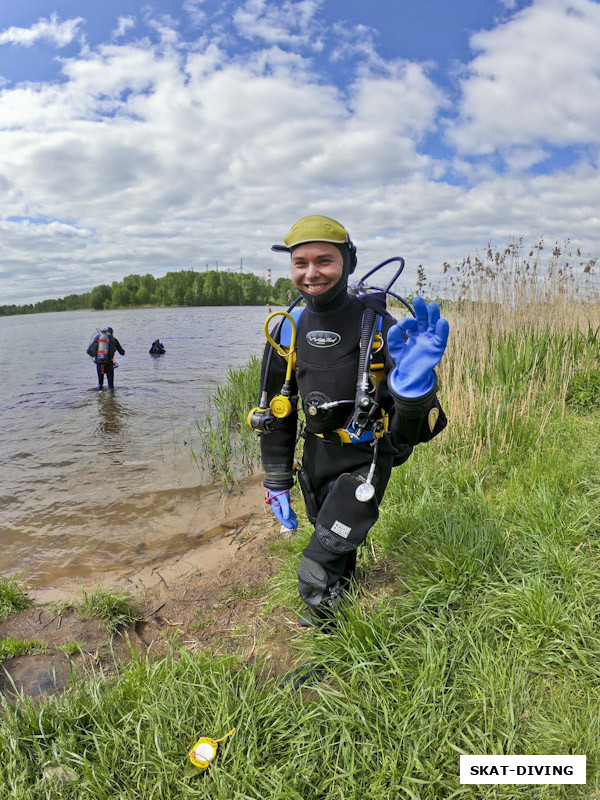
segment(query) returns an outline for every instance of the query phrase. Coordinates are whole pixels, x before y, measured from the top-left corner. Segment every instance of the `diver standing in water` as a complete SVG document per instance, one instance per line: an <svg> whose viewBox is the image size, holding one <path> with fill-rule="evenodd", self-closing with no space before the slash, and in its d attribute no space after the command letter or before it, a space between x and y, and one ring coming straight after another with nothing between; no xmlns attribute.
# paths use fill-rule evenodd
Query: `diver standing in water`
<svg viewBox="0 0 600 800"><path fill-rule="evenodd" d="M106 375L108 386L110 392L114 392L114 364L113 360L115 352L117 351L124 356L125 352L118 340L113 335L113 330L110 326L101 331L96 335L87 349L86 353L93 358L97 366L98 384L97 391L101 391L103 387L104 375Z"/></svg>
<svg viewBox="0 0 600 800"><path fill-rule="evenodd" d="M415 297L413 315L397 322L385 309L385 293L398 297L390 289L404 267L404 259L393 257L369 272L356 286L348 288L348 279L356 266L356 250L345 228L338 221L314 214L296 221L284 239L285 245L275 245L272 249L291 253L291 280L301 296L270 336L263 360L259 406L250 412L247 423L260 434L261 454L265 475L266 499L278 520L289 529L297 528L296 516L290 506L289 491L294 482L294 456L298 424L297 403L299 394L305 416L302 466L296 470L313 533L301 557L297 571L300 595L306 604L306 613L298 620L300 625L330 628L355 571L357 550L378 518L378 510L393 468L407 460L416 444L431 440L448 424L437 397L437 381L434 369L444 353L450 329L437 304ZM382 266L395 260L402 265L386 288L369 294L363 281ZM306 301L306 308L292 310L301 297Z"/></svg>

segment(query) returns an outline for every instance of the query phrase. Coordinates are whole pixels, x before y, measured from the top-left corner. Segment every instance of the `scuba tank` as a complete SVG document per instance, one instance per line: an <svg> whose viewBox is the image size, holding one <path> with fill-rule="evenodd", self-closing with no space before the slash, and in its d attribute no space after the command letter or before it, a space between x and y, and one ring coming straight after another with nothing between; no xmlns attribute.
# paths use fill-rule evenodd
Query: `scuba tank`
<svg viewBox="0 0 600 800"><path fill-rule="evenodd" d="M105 331L101 331L98 338L98 346L96 359L96 363L101 364L106 364L109 360L109 356L110 334Z"/></svg>

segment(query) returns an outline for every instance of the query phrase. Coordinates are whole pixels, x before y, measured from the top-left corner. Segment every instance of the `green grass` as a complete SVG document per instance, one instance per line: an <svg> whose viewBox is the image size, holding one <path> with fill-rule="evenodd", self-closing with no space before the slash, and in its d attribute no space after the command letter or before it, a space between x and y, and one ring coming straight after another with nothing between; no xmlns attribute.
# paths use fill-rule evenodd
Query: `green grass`
<svg viewBox="0 0 600 800"><path fill-rule="evenodd" d="M566 400L568 404L578 411L589 412L600 406L600 370L596 369L587 369L573 376L569 382Z"/></svg>
<svg viewBox="0 0 600 800"><path fill-rule="evenodd" d="M71 640L63 644L57 645L56 650L64 653L69 656L82 652L83 648L83 643L75 640Z"/></svg>
<svg viewBox="0 0 600 800"><path fill-rule="evenodd" d="M361 563L366 580L374 567L388 566L388 587L380 597L357 595L336 633L292 636L298 659L315 658L327 665L326 678L309 693L284 690L257 665L174 649L160 661L135 657L110 685L91 676L58 702L6 706L0 728L0 796L10 798L161 798L296 798L300 800L483 798L593 798L599 789L600 727L600 557L600 416L554 411L536 449L508 453L503 463L482 456L476 464L448 436L418 450L405 466L396 470L369 548L363 548ZM588 786L459 786L458 757L462 753L587 753ZM274 591L288 607L295 604L294 567L310 530L306 527L279 549L286 562ZM196 773L186 760L187 749L202 735L219 736L236 727L206 774ZM38 782L38 765L49 762L73 769L79 778L73 784L55 789Z"/></svg>
<svg viewBox="0 0 600 800"><path fill-rule="evenodd" d="M209 395L210 411L202 423L197 422L197 437L191 444L193 456L199 468L205 471L213 480L223 484L227 489L236 479L253 474L259 466L259 445L256 434L250 430L246 423L248 412L258 401L261 360L253 356L245 367L229 369L225 383L217 386Z"/></svg>
<svg viewBox="0 0 600 800"><path fill-rule="evenodd" d="M18 584L16 575L9 578L0 578L0 618L5 617L14 612L30 607L34 603L22 589Z"/></svg>
<svg viewBox="0 0 600 800"><path fill-rule="evenodd" d="M41 642L34 640L21 640L11 637L0 639L0 663L22 655L41 653L46 652L46 646Z"/></svg>
<svg viewBox="0 0 600 800"><path fill-rule="evenodd" d="M81 589L81 599L76 602L70 602L63 604L58 610L59 614L74 608L82 619L98 619L109 632L114 633L121 627L128 625L139 619L139 611L133 598L125 591L110 589L104 590L99 587L89 594L85 589Z"/></svg>

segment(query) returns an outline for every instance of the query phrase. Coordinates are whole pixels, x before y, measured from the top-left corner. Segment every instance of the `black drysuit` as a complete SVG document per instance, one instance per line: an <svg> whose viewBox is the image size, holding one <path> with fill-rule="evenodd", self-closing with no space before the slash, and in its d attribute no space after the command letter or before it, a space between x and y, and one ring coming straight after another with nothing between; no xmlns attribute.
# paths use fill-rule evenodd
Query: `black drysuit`
<svg viewBox="0 0 600 800"><path fill-rule="evenodd" d="M113 361L114 355L117 351L124 356L125 352L118 340L112 334L108 334L109 340L109 349L108 360L101 364L97 360L98 348L98 340L101 334L97 334L85 353L94 358L97 367L98 383L98 390L102 389L104 376L106 375L109 390L114 392L114 368ZM108 335L103 333L102 336Z"/></svg>
<svg viewBox="0 0 600 800"><path fill-rule="evenodd" d="M417 398L405 398L395 395L387 385L387 376L380 381L376 395L378 402L390 415L389 431L380 439L373 483L376 496L367 502L359 502L354 495L356 488L366 478L373 459L373 443L342 444L333 430L344 427L352 413L357 381L364 302L345 292L324 308L306 307L297 326L295 372L292 376L292 394L299 394L305 413L305 437L302 466L298 473L308 516L315 530L302 556L298 570L300 596L317 615L334 605L337 594L346 586L354 572L357 549L378 517L378 506L382 499L393 467L406 461L416 444L430 440L446 426L446 418L437 399L437 382L427 394ZM265 488L283 490L293 487L293 464L298 420L295 411L289 417L275 420L272 432L260 436ZM287 362L273 351L267 382L268 401L281 391ZM373 360L381 362L383 356L385 377L395 367L387 348L387 332L396 321L386 312L382 323L383 349ZM308 410L307 398L321 402L348 400L353 401L311 416ZM263 377L269 350L268 345L263 360Z"/></svg>

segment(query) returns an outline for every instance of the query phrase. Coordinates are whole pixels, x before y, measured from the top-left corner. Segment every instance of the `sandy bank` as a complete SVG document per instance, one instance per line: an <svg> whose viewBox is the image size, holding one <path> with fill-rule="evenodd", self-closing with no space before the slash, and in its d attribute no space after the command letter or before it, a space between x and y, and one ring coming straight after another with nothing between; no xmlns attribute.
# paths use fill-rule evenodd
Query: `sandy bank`
<svg viewBox="0 0 600 800"><path fill-rule="evenodd" d="M100 585L104 588L130 588L142 592L152 587L159 571L185 569L168 565L192 561L198 568L201 564L204 571L216 566L223 553L208 544L226 532L237 529L251 518L263 519L268 526L272 523L272 515L265 511L262 474L242 482L226 495L217 487L201 487L197 490L179 491L177 503L157 501L153 518L147 522L147 546L140 547L135 555L123 558L116 552L113 559L92 570L86 565L59 576L50 585L33 582L27 585L28 594L38 603L61 603L80 593L82 587L87 591Z"/></svg>
<svg viewBox="0 0 600 800"><path fill-rule="evenodd" d="M16 691L32 696L47 695L61 690L70 683L72 667L77 672L102 670L109 673L114 669L114 658L127 660L129 648L161 654L172 639L192 649L210 648L215 653L237 652L248 660L261 653L265 654L275 673L286 669L294 662L288 646L291 635L297 632L297 614L291 609L268 611L267 582L279 567L279 557L272 554L285 535L264 504L264 492L260 479L255 479L222 507L223 521L198 535L193 546L126 572L117 570L57 588L45 588L28 592L36 601L36 606L0 620L0 637L39 641L46 649L43 653L20 656L0 664L0 690L10 695ZM81 598L81 587L123 588L134 597L139 609L139 619L112 639L96 620L82 620L75 608L59 610L59 605ZM78 650L68 656L63 650L72 648L74 642ZM191 518L190 525L197 528L200 520Z"/></svg>

